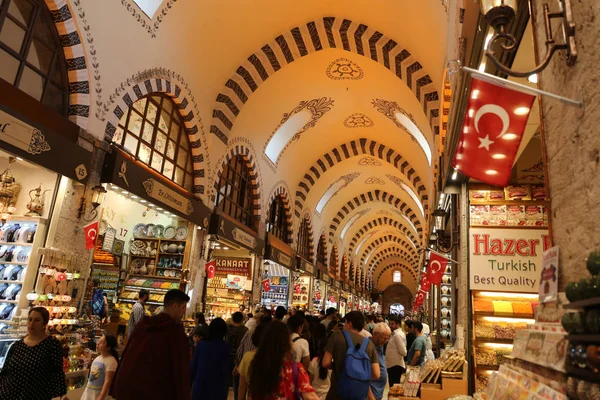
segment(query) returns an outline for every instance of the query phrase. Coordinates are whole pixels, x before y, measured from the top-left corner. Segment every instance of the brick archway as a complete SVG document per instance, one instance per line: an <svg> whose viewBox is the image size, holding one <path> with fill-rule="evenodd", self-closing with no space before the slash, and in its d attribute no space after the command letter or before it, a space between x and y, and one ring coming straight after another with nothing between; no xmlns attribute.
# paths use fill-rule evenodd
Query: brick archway
<svg viewBox="0 0 600 400"><path fill-rule="evenodd" d="M289 189L284 181L280 181L275 185L270 194L268 200L267 204L264 204L265 210L270 210L271 204L275 200L277 196L282 196L283 202L288 230L287 234L288 242L291 246L294 243L292 221L291 203L289 193Z"/></svg>
<svg viewBox="0 0 600 400"><path fill-rule="evenodd" d="M369 222L359 229L353 237L350 242L349 249L350 252L353 252L357 244L360 243L361 238L370 232L370 231L379 227L389 226L397 229L414 243L418 251L420 248L420 243L418 238L413 234L412 230L407 227L400 222L394 219L386 217L379 217Z"/></svg>

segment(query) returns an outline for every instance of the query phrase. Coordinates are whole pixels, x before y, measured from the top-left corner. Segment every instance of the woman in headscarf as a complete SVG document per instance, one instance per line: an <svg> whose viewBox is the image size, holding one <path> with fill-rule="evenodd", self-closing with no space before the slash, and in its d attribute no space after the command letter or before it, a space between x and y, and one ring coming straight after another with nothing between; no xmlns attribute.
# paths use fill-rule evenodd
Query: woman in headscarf
<svg viewBox="0 0 600 400"><path fill-rule="evenodd" d="M426 361L431 361L436 359L432 350L432 341L430 335L430 328L428 324L424 323L423 324L423 329L422 334L425 336L426 340Z"/></svg>

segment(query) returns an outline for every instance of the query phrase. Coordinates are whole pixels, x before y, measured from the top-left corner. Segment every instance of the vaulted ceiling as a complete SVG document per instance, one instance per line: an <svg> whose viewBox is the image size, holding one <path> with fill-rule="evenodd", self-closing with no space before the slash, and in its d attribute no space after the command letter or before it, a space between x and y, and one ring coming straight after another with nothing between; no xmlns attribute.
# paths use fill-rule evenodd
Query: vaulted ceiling
<svg viewBox="0 0 600 400"><path fill-rule="evenodd" d="M151 20L130 0L110 2L70 1L70 7L81 30L87 32L86 50L92 78L91 108L88 131L102 138L109 117L121 96L136 83L151 78L165 78L180 86L186 108L190 106L201 136L204 200L210 203L215 179L227 155L243 151L253 159L261 197L261 218L265 220L268 200L277 187L284 187L295 228L301 215L311 215L315 247L320 233L326 236L329 252L335 243L340 254L366 270L381 291L391 284L392 270L402 271L404 285L414 292L422 255L434 187L433 169L438 157L437 142L444 105L442 94L449 14L447 2L438 0L365 2L361 0L336 1L308 0L301 2L226 0L164 0Z"/></svg>

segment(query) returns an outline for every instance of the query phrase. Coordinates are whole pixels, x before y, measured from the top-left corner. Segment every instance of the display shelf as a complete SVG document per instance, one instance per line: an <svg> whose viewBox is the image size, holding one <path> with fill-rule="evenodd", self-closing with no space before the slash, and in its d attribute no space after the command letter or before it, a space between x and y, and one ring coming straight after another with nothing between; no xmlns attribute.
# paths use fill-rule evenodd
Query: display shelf
<svg viewBox="0 0 600 400"><path fill-rule="evenodd" d="M13 222L25 221L30 222L45 222L46 218L39 217L33 216L24 216L9 215L8 217L8 221Z"/></svg>
<svg viewBox="0 0 600 400"><path fill-rule="evenodd" d="M120 269L117 267L113 265L115 264L109 263L101 263L95 262L91 264L94 266L106 267L108 266L113 267L111 268L118 271Z"/></svg>
<svg viewBox="0 0 600 400"><path fill-rule="evenodd" d="M30 263L28 262L11 262L1 261L0 259L0 264L13 265L27 265Z"/></svg>
<svg viewBox="0 0 600 400"><path fill-rule="evenodd" d="M569 304L563 305L563 309L579 310L581 309L600 306L600 297L593 297L595 298L591 298L583 300L571 302Z"/></svg>
<svg viewBox="0 0 600 400"><path fill-rule="evenodd" d="M167 242L172 242L183 243L187 243L187 241L185 240L169 239L159 239L160 241Z"/></svg>
<svg viewBox="0 0 600 400"><path fill-rule="evenodd" d="M600 334L572 334L567 336L567 338L569 342L580 343L599 343L600 345Z"/></svg>
<svg viewBox="0 0 600 400"><path fill-rule="evenodd" d="M19 300L8 300L0 299L0 302L15 304L18 304L19 302Z"/></svg>
<svg viewBox="0 0 600 400"><path fill-rule="evenodd" d="M164 276L152 275L133 274L129 274L128 277L134 277L149 278L161 280L162 279L175 280L179 280L182 278L176 277L168 277ZM127 281L128 279L124 280Z"/></svg>
<svg viewBox="0 0 600 400"><path fill-rule="evenodd" d="M21 281L7 280L0 280L0 283L18 284L22 284L25 282Z"/></svg>
<svg viewBox="0 0 600 400"><path fill-rule="evenodd" d="M119 302L123 302L134 303L138 301L139 300L133 299L119 298ZM146 304L154 305L158 305L162 306L163 304L162 302L148 301L146 301Z"/></svg>
<svg viewBox="0 0 600 400"><path fill-rule="evenodd" d="M133 239L136 240L143 240L158 241L162 239L158 238L143 237L139 237L133 236Z"/></svg>
<svg viewBox="0 0 600 400"><path fill-rule="evenodd" d="M183 271L182 269L176 268L171 268L159 267L155 267L155 269L166 270Z"/></svg>
<svg viewBox="0 0 600 400"><path fill-rule="evenodd" d="M493 371L497 371L499 369L499 365L477 365L476 367L476 371L479 372Z"/></svg>
<svg viewBox="0 0 600 400"><path fill-rule="evenodd" d="M589 369L584 369L571 366L566 366L566 371L568 376L576 377L577 378L594 383L600 383L600 374Z"/></svg>
<svg viewBox="0 0 600 400"><path fill-rule="evenodd" d="M18 246L29 247L33 246L33 243L29 243L13 242L0 242L0 245L14 246Z"/></svg>
<svg viewBox="0 0 600 400"><path fill-rule="evenodd" d="M149 287L137 286L130 285L126 285L125 284L124 289L129 290L138 290L145 289L151 292L153 291L157 292L164 293L168 292L170 289L165 289Z"/></svg>
<svg viewBox="0 0 600 400"><path fill-rule="evenodd" d="M476 317L494 317L503 318L524 319L532 319L534 318L533 314L516 314L518 315L511 313L502 313L486 312L476 311L472 314Z"/></svg>
<svg viewBox="0 0 600 400"><path fill-rule="evenodd" d="M147 256L133 255L134 254L130 255L130 257L131 259L136 258L153 259L155 259L155 256Z"/></svg>
<svg viewBox="0 0 600 400"><path fill-rule="evenodd" d="M483 343L493 343L502 344L513 345L514 341L514 339L506 339L486 338L475 338L475 342L476 344Z"/></svg>
<svg viewBox="0 0 600 400"><path fill-rule="evenodd" d="M162 252L157 253L160 255L173 256L184 256L184 253L174 253Z"/></svg>

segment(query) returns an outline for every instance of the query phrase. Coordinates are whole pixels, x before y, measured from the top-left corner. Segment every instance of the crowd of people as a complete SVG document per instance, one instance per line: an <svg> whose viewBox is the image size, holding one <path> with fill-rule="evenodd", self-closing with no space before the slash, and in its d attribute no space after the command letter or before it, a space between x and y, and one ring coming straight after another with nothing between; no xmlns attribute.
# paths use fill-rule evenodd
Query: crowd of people
<svg viewBox="0 0 600 400"><path fill-rule="evenodd" d="M386 319L354 310L341 317L333 307L318 316L279 307L273 311L264 307L255 313L236 312L227 321L215 317L208 325L202 313L194 314L196 325L189 335L185 334L181 321L186 312L189 297L178 289L166 293L162 310L158 315L138 317L130 326L129 338L120 358L117 352L117 340L112 336L103 336L97 345L98 357L93 361L83 400L171 399L176 400L226 400L232 387L234 400L270 400L283 399L326 400L383 399L385 387L399 383L408 365L421 365L433 356L427 326L417 321L404 320L395 314ZM20 400L45 400L66 395L60 345L47 333L48 311L37 306L29 311L28 336L11 347L0 375L0 398ZM142 301L146 294L140 293Z"/></svg>

